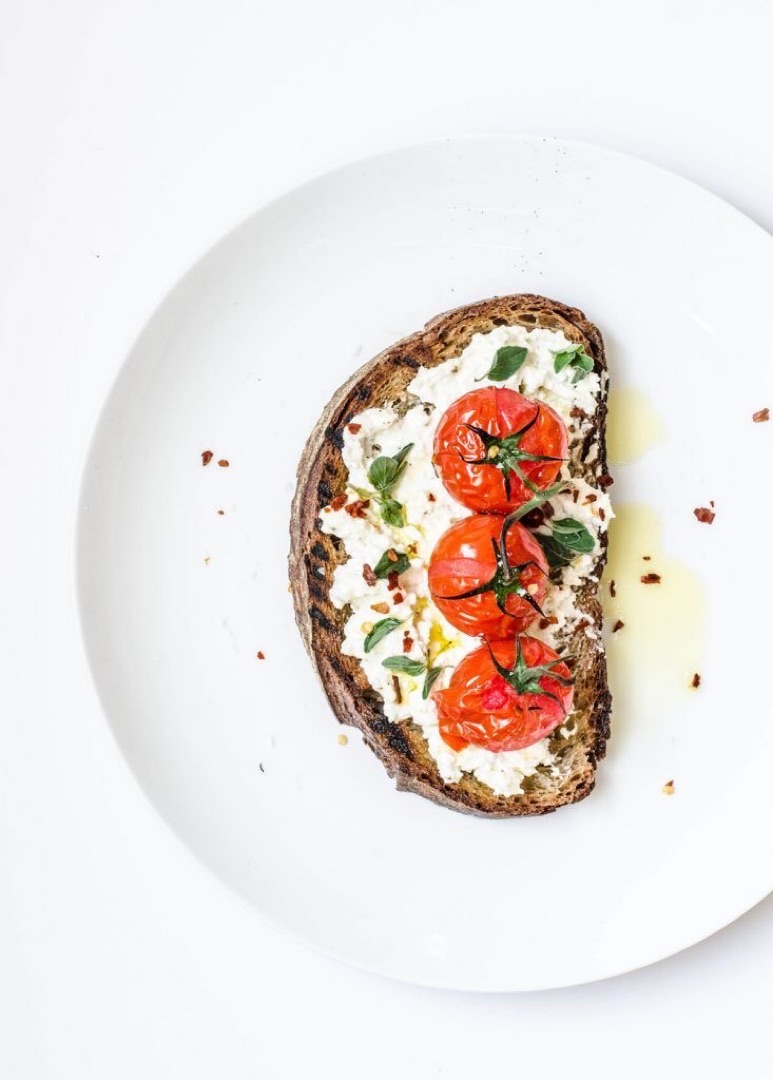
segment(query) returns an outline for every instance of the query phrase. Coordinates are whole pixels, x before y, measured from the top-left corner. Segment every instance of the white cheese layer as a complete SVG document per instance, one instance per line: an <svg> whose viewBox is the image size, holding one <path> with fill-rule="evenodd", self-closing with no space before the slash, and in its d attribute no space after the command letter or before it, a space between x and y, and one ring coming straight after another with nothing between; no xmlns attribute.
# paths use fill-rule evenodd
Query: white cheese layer
<svg viewBox="0 0 773 1080"><path fill-rule="evenodd" d="M381 664L387 656L402 655L406 629L412 641L408 657L445 668L434 687L446 687L453 669L480 641L451 627L431 601L426 571L434 545L447 527L471 513L449 495L431 464L435 428L446 409L463 394L490 384L484 379L499 348L509 344L528 348L524 364L509 380L495 385L510 388L552 406L565 422L569 433L570 459L561 474L578 494L560 494L550 501L556 517L571 517L583 523L597 540L613 515L606 493L572 477L591 421L571 414L576 409L592 417L601 388L599 376L593 372L575 384L572 366L555 373L554 354L573 345L561 332L512 326L474 335L460 356L432 368L420 368L407 390L418 402L401 415L391 407L364 410L344 430L343 459L348 470L348 499L367 498L372 490L368 477L369 464L379 455L392 455L409 443L414 444L394 495L405 507L406 526L398 529L384 524L373 498L363 517L352 516L344 509L324 508L322 530L342 539L349 559L336 570L329 596L337 608L350 607L341 652L358 658L371 685L383 698L385 715L391 722L410 719L420 726L444 782L454 783L469 771L499 795L519 794L523 779L554 760L547 738L522 750L496 753L473 745L455 752L441 739L435 703L422 697L423 677L395 676ZM542 631L536 622L526 631L555 647L582 616L575 604L574 588L589 578L598 548L592 554L579 556L563 571L560 584L550 583L543 610L556 621ZM374 567L389 546L410 553L411 567L400 576L398 591L390 591L384 579L369 587L363 576L364 564ZM404 621L366 655L363 640L374 624L387 616L385 604L389 614ZM596 627L586 627L589 637L600 636Z"/></svg>

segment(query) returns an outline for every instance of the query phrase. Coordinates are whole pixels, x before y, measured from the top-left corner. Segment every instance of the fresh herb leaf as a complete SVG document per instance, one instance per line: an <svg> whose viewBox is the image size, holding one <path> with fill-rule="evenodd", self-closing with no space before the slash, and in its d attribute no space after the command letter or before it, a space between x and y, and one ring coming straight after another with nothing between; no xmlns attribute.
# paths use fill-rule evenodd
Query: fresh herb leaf
<svg viewBox="0 0 773 1080"><path fill-rule="evenodd" d="M364 650L367 655L378 643L401 624L401 620L393 617L388 617L377 622L365 638L364 643Z"/></svg>
<svg viewBox="0 0 773 1080"><path fill-rule="evenodd" d="M407 456L414 445L410 443L403 447L393 456L380 456L371 463L368 472L369 479L376 491L376 498L380 505L381 517L386 524L400 528L405 526L405 514L403 505L390 496L405 469Z"/></svg>
<svg viewBox="0 0 773 1080"><path fill-rule="evenodd" d="M397 462L398 465L402 465L408 454L415 444L411 443L403 447L393 456L393 460Z"/></svg>
<svg viewBox="0 0 773 1080"><path fill-rule="evenodd" d="M443 670L443 666L435 668L428 667L422 691L422 697L425 701L429 697L432 687L442 672Z"/></svg>
<svg viewBox="0 0 773 1080"><path fill-rule="evenodd" d="M375 489L384 496L388 496L394 488L401 476L405 468L407 456L414 444L408 444L400 450L393 456L380 456L371 463L368 473L369 480Z"/></svg>
<svg viewBox="0 0 773 1080"><path fill-rule="evenodd" d="M557 569L562 568L570 564L575 555L572 552L554 540L553 535L537 533L535 535L541 546L551 569Z"/></svg>
<svg viewBox="0 0 773 1080"><path fill-rule="evenodd" d="M398 501L388 497L381 500L380 505L381 517L385 523L397 528L401 528L405 526L405 513L403 505Z"/></svg>
<svg viewBox="0 0 773 1080"><path fill-rule="evenodd" d="M423 662L414 660L404 655L398 655L389 657L382 661L382 665L389 670L395 672L412 676L420 675L425 669L425 665Z"/></svg>
<svg viewBox="0 0 773 1080"><path fill-rule="evenodd" d="M551 569L561 568L570 564L576 555L582 553L590 553L595 547L594 538L584 525L572 518L556 519L551 522L552 534L535 533L536 538L542 547Z"/></svg>
<svg viewBox="0 0 773 1080"><path fill-rule="evenodd" d="M519 346L504 346L497 350L494 361L487 375L481 377L475 380L481 382L484 378L499 382L507 380L523 365L527 355L527 348Z"/></svg>
<svg viewBox="0 0 773 1080"><path fill-rule="evenodd" d="M575 354L575 350L564 350L554 353L554 369L557 374L568 364Z"/></svg>
<svg viewBox="0 0 773 1080"><path fill-rule="evenodd" d="M555 519L551 522L554 538L566 547L570 547L574 550L581 553L589 553L594 549L595 543L591 534L583 524L571 518Z"/></svg>
<svg viewBox="0 0 773 1080"><path fill-rule="evenodd" d="M368 475L370 482L378 492L387 492L391 490L398 479L400 467L393 457L379 456L370 464Z"/></svg>
<svg viewBox="0 0 773 1080"><path fill-rule="evenodd" d="M577 383L593 370L593 359L584 353L577 356L574 366L576 370L573 380L573 384Z"/></svg>
<svg viewBox="0 0 773 1080"><path fill-rule="evenodd" d="M569 364L574 370L573 384L577 383L593 370L594 362L592 357L585 353L583 345L577 345L565 350L554 353L554 369L557 374Z"/></svg>
<svg viewBox="0 0 773 1080"><path fill-rule="evenodd" d="M404 553L390 549L384 553L376 564L373 570L377 578L382 579L386 578L391 573L395 572L401 574L410 568L410 561L408 556ZM396 556L396 560L390 560L389 555L390 550Z"/></svg>

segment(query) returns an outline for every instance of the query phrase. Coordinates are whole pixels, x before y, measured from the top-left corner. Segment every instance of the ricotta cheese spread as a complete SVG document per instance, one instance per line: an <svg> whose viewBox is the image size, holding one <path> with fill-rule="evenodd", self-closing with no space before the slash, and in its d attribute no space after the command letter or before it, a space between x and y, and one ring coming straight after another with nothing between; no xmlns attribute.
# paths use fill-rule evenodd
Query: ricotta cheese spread
<svg viewBox="0 0 773 1080"><path fill-rule="evenodd" d="M338 609L349 609L341 652L357 658L368 680L383 699L385 716L392 722L410 719L421 729L444 782L453 783L469 772L499 795L519 794L524 779L542 767L553 768L552 735L522 750L495 752L472 745L456 752L441 738L433 697L423 698L423 676L395 675L381 664L385 658L402 653L406 629L412 642L407 657L443 669L434 687L445 688L456 665L481 642L452 627L434 605L429 590L427 568L435 543L451 525L471 513L449 495L431 463L436 426L446 409L465 393L489 384L516 390L528 398L551 405L568 427L569 457L560 474L572 488L550 500L556 517L572 517L586 527L597 543L592 553L578 555L549 586L543 607L549 626L534 623L525 631L557 649L581 619L586 619L585 633L601 647L600 634L575 605L575 589L591 577L600 538L613 514L606 492L578 477L583 443L589 433L605 374L590 373L575 384L572 365L555 372L554 353L574 347L563 333L544 328L505 326L474 335L461 354L432 368L420 368L406 390L417 401L402 414L393 407L369 408L353 418L344 430L342 456L348 471L347 496L352 500L367 498L372 489L367 470L376 456L392 456L409 443L413 444L394 495L405 508L405 526L396 528L383 522L375 499L355 517L344 508L323 508L322 531L341 538L349 559L336 570L329 595ZM399 588L390 590L386 579L369 586L363 575L364 566L374 567L390 547L410 554L410 568L399 575ZM510 345L527 347L525 362L509 379L494 384L484 381L499 348ZM365 636L382 617L379 608L402 623L366 653ZM599 448L593 443L584 460L594 461ZM568 738L569 728L560 728L558 735Z"/></svg>

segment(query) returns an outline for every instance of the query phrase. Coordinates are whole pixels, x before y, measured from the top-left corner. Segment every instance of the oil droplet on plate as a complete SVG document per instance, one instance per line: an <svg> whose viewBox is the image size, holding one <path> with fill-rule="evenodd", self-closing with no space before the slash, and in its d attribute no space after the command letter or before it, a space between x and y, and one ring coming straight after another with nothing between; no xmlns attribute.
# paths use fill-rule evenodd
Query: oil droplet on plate
<svg viewBox="0 0 773 1080"><path fill-rule="evenodd" d="M607 450L610 464L631 464L643 457L645 453L664 438L666 434L665 426L644 394L630 387L612 388L609 395L607 429Z"/></svg>
<svg viewBox="0 0 773 1080"><path fill-rule="evenodd" d="M667 698L702 692L692 687L693 675L701 672L702 629L705 624L705 600L702 582L687 566L666 554L662 545L662 528L658 515L651 507L639 504L616 506L616 516L610 524L608 561L602 582L602 593L609 678L614 704L614 723L627 727L632 718L646 722L647 715ZM648 575L658 575L659 582L648 584L641 580ZM616 631L611 630L619 621L624 625Z"/></svg>

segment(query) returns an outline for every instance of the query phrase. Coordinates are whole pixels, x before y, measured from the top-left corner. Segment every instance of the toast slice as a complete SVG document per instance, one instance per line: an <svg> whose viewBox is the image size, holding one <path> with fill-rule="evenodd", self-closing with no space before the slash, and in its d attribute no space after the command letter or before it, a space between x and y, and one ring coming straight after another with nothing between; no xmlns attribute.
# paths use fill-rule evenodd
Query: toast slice
<svg viewBox="0 0 773 1080"><path fill-rule="evenodd" d="M410 719L387 720L381 696L373 689L358 659L342 652L347 612L336 607L329 596L335 572L348 559L343 541L323 529L323 510L346 488L348 475L342 454L345 426L366 409L391 406L401 411L418 405L406 389L420 369L434 367L462 354L474 335L487 334L499 327L543 328L562 332L569 342L582 345L600 379L594 414L582 416L571 462L571 479L584 481L598 491L608 483L605 440L607 367L601 334L581 311L537 295L521 294L481 301L438 316L419 332L387 348L359 370L334 394L312 431L299 464L291 516L289 570L297 623L304 643L338 721L357 728L401 790L411 791L452 809L484 816L501 817L543 814L586 797L594 788L597 763L604 755L610 728L611 697L608 687L606 661L600 636L602 617L598 585L606 557L606 531L599 532L591 573L574 587L574 604L582 617L560 643L562 651L575 657L575 692L571 722L550 737L551 766L540 766L522 780L520 792L499 794L470 771L454 782L444 781L421 727Z"/></svg>

